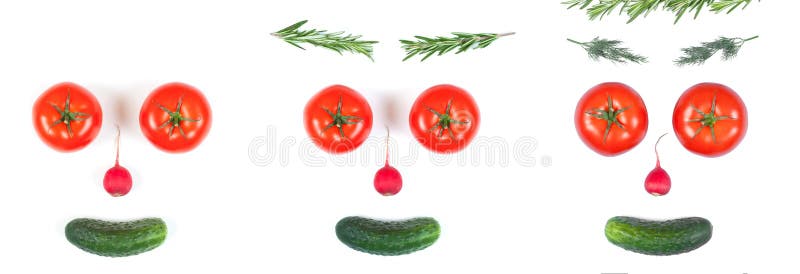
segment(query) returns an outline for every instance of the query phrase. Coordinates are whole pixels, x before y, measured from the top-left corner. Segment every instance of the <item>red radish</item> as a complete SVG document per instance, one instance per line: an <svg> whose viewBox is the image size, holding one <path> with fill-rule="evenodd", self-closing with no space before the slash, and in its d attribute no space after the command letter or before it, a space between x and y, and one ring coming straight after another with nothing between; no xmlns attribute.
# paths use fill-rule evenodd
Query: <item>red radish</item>
<svg viewBox="0 0 800 274"><path fill-rule="evenodd" d="M660 141L666 134L663 134L657 141L654 147L657 159L656 167L647 175L645 182L645 188L647 192L655 196L659 196L666 195L670 191L671 185L671 181L670 177L665 170L661 168L660 164L660 160L657 148L657 146Z"/></svg>
<svg viewBox="0 0 800 274"><path fill-rule="evenodd" d="M374 179L374 186L377 192L385 196L391 196L397 194L401 190L402 186L402 179L401 175L398 170L393 167L389 165L389 130L387 126L386 154L385 166L376 172Z"/></svg>
<svg viewBox="0 0 800 274"><path fill-rule="evenodd" d="M127 169L119 165L119 152L120 130L117 124L116 151L116 161L114 166L107 171L104 177L103 182L104 187L107 192L114 197L124 196L132 189L132 179L131 175Z"/></svg>

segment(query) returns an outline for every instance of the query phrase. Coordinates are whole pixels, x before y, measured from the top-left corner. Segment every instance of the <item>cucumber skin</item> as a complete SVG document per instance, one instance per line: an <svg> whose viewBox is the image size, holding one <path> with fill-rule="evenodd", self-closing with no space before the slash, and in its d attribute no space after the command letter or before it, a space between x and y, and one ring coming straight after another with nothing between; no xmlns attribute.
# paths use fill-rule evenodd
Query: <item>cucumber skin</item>
<svg viewBox="0 0 800 274"><path fill-rule="evenodd" d="M608 220L605 229L605 235L610 242L624 249L642 254L664 256L685 253L696 249L702 246L710 240L712 235L712 225L708 220L698 217L694 217L662 221L653 221L631 217L617 216Z"/></svg>
<svg viewBox="0 0 800 274"><path fill-rule="evenodd" d="M370 254L386 256L393 256L409 254L426 248L434 244L440 234L440 226L434 218L425 217L394 221L383 221L360 217L352 216L341 219L336 226L336 234L341 242L353 249Z"/></svg>
<svg viewBox="0 0 800 274"><path fill-rule="evenodd" d="M112 257L122 257L135 255L149 251L161 245L165 239L167 234L167 227L163 220L156 218L149 218L125 222L115 222L83 218L79 218L68 223L65 228L65 233L68 241L77 247L87 252L101 256Z"/></svg>

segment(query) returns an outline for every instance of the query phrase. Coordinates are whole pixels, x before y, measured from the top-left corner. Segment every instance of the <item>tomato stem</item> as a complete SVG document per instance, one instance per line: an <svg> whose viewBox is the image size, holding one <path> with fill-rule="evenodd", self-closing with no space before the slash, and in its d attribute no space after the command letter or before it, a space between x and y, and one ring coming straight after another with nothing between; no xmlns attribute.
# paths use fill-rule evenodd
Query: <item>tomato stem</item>
<svg viewBox="0 0 800 274"><path fill-rule="evenodd" d="M631 107L624 107L615 111L612 98L609 94L607 97L607 110L596 108L590 111L586 111L585 113L597 119L601 119L606 121L606 126L603 137L603 143L605 144L608 136L613 125L615 125L621 129L625 130L624 126L619 122L618 117L619 115Z"/></svg>
<svg viewBox="0 0 800 274"><path fill-rule="evenodd" d="M469 123L469 120L460 121L453 119L451 113L451 108L453 100L454 99L450 99L447 104L444 112L440 113L434 109L428 106L425 107L439 118L438 122L431 127L427 132L434 132L438 127L439 129L438 137L441 137L446 130L451 139L456 139L452 130L452 125L465 124Z"/></svg>
<svg viewBox="0 0 800 274"><path fill-rule="evenodd" d="M51 129L56 126L63 123L66 126L69 137L73 137L72 122L76 122L83 121L92 116L86 113L78 112L72 112L70 109L70 94L68 89L63 111L57 104L51 103L49 104L61 115L59 119L53 122L50 126Z"/></svg>
<svg viewBox="0 0 800 274"><path fill-rule="evenodd" d="M333 127L337 127L339 133L342 138L346 138L342 126L345 125L351 125L360 123L362 120L362 118L357 116L350 116L342 114L342 98L340 95L335 114L323 106L323 110L332 118L332 122L327 125L320 133L324 132ZM356 121L350 121L354 119Z"/></svg>
<svg viewBox="0 0 800 274"><path fill-rule="evenodd" d="M182 116L181 111L183 95L178 99L175 111L172 111L163 105L159 104L159 108L163 111L167 113L169 116L168 120L161 124L158 128L159 129L163 128L169 125L170 126L168 136L170 136L174 133L174 129L177 128L179 132L182 137L187 138L181 124L182 121L191 122L197 122L201 120L200 117L196 119Z"/></svg>
<svg viewBox="0 0 800 274"><path fill-rule="evenodd" d="M703 129L707 127L710 129L711 136L714 143L717 143L715 128L715 124L719 121L728 120L735 120L737 118L726 115L716 116L716 101L717 95L715 94L712 100L711 109L707 114L692 104L691 106L695 112L699 114L702 118L692 119L688 120L688 122L696 122L701 123L701 126L697 128L693 137L691 138L693 139L698 136Z"/></svg>

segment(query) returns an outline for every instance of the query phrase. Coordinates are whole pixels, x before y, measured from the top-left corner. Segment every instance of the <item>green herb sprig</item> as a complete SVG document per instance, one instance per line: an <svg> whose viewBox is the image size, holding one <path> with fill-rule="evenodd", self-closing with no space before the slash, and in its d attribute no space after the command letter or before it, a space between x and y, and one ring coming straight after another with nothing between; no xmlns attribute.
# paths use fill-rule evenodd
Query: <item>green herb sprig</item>
<svg viewBox="0 0 800 274"><path fill-rule="evenodd" d="M742 9L746 8L751 2L751 0L719 0L717 1L713 1L710 5L710 9L712 12L719 13L725 11L726 14L729 14L740 6L742 6Z"/></svg>
<svg viewBox="0 0 800 274"><path fill-rule="evenodd" d="M513 32L496 34L497 33L473 33L453 32L454 37L445 37L439 36L435 37L413 36L418 40L400 40L402 47L406 52L406 56L403 61L419 55L423 56L421 62L434 55L440 56L447 53L456 50L455 55L471 49L477 49L487 47L500 38L506 36L513 35Z"/></svg>
<svg viewBox="0 0 800 274"><path fill-rule="evenodd" d="M325 30L309 29L311 30L299 30L300 27L307 23L307 20L303 20L271 34L271 35L281 39L292 45L301 49L306 50L300 44L306 43L311 45L328 49L336 52L340 54L347 52L363 55L374 61L373 56L373 45L379 42L373 41L360 40L362 36L358 35L346 34L342 31L336 32L329 32Z"/></svg>
<svg viewBox="0 0 800 274"><path fill-rule="evenodd" d="M677 66L691 65L699 65L703 64L715 54L720 51L722 51L722 60L725 61L732 59L736 56L745 42L758 38L760 36L756 36L745 39L741 38L736 38L720 37L714 41L701 43L701 46L695 46L681 49L684 55L673 61Z"/></svg>
<svg viewBox="0 0 800 274"><path fill-rule="evenodd" d="M649 62L647 58L643 56L635 54L628 48L621 47L622 41L616 40L602 39L597 37L588 42L580 42L569 38L566 40L579 45L585 49L591 59L598 61L601 59L606 59L614 63L626 63L630 62L635 63L644 63Z"/></svg>
<svg viewBox="0 0 800 274"><path fill-rule="evenodd" d="M740 7L744 9L750 4L752 0L600 0L596 1L592 0L570 0L562 2L569 9L577 7L581 10L586 10L588 16L590 20L600 19L612 13L619 8L620 14L625 14L629 17L628 24L640 17L645 17L652 12L660 9L673 13L675 17L674 23L676 23L686 14L694 14L695 20L703 10L707 8L710 12L719 13L724 12L728 14Z"/></svg>

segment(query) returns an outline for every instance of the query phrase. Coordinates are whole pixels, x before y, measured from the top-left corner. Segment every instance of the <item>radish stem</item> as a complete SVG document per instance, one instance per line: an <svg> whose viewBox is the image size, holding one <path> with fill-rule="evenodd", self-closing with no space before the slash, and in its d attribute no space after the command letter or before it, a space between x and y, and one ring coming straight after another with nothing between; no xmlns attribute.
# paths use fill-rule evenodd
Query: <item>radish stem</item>
<svg viewBox="0 0 800 274"><path fill-rule="evenodd" d="M663 137L667 135L669 133L664 133L666 134L661 135L658 139L654 147L655 155L656 153L657 161L656 166L659 167L660 167L660 160L659 153L657 147Z"/></svg>
<svg viewBox="0 0 800 274"><path fill-rule="evenodd" d="M119 157L120 139L120 134L121 136L120 128L118 124L115 124L117 133L115 142L116 144L116 153L115 166L119 166Z"/></svg>

